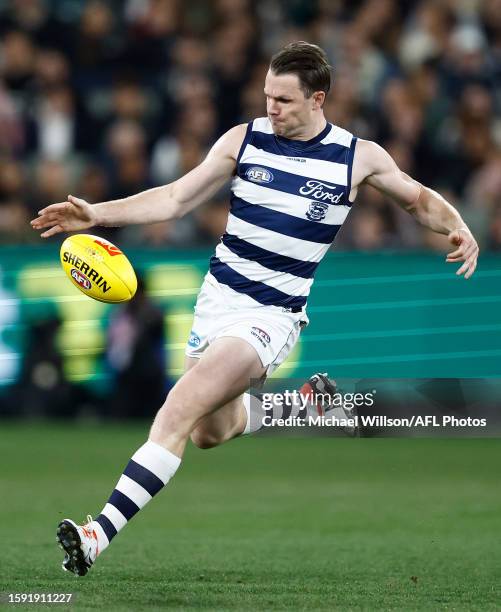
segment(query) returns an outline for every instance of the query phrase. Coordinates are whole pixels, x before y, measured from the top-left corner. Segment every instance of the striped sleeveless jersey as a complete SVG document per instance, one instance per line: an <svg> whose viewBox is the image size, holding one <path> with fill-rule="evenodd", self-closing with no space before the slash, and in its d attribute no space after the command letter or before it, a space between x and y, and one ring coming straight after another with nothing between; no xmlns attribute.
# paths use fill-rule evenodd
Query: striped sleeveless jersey
<svg viewBox="0 0 501 612"><path fill-rule="evenodd" d="M329 248L350 210L349 198L354 150L356 139L350 132L329 123L321 133L309 141L292 140L274 135L269 118L258 118L248 124L246 134L238 156L236 172L231 188L231 206L226 230L210 262L210 273L221 283L261 304L278 306L294 312L300 312L306 304L317 266Z"/></svg>

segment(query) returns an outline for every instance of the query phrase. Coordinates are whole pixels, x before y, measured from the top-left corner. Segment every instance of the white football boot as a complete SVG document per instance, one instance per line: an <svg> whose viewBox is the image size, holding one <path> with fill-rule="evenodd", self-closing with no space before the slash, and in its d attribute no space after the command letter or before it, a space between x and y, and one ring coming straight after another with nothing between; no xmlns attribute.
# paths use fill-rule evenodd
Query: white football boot
<svg viewBox="0 0 501 612"><path fill-rule="evenodd" d="M62 564L62 568L79 576L85 576L96 559L99 552L98 547L97 536L92 526L92 517L87 515L87 523L81 526L69 519L65 519L58 525L57 532L57 540L66 554Z"/></svg>

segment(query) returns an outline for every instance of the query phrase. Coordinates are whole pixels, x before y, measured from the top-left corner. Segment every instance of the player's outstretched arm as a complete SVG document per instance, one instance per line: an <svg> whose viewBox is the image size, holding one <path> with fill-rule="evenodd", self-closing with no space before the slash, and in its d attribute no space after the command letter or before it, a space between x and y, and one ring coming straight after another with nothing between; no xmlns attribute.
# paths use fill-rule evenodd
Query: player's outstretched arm
<svg viewBox="0 0 501 612"><path fill-rule="evenodd" d="M178 218L209 199L231 178L236 166L236 160L245 135L246 125L239 125L228 131L215 143L202 163L191 171L176 181L167 185L147 190L126 198L91 205L84 200L70 195L67 201L50 205L38 212L39 216L30 223L35 230L45 229L41 236L46 238L61 232L84 230L97 225L106 226L120 226L134 224L148 224Z"/></svg>
<svg viewBox="0 0 501 612"><path fill-rule="evenodd" d="M446 259L447 263L464 262L456 273L470 279L476 268L479 250L476 240L457 210L439 194L433 190L424 186L401 171L390 155L381 147L375 143L370 141L359 140L356 147L353 185L364 183L369 184L393 199L405 210L414 216L419 223L438 233L447 235L450 242L456 248L448 254Z"/></svg>

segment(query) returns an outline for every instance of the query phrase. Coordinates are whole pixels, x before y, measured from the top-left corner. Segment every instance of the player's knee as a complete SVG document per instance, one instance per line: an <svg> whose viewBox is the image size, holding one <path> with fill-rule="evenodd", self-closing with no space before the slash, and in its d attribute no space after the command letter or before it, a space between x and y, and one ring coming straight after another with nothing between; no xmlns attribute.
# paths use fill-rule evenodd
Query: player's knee
<svg viewBox="0 0 501 612"><path fill-rule="evenodd" d="M190 437L192 441L198 448L203 449L208 449L213 448L221 444L226 440L220 436L215 433L202 428L198 427L191 433Z"/></svg>

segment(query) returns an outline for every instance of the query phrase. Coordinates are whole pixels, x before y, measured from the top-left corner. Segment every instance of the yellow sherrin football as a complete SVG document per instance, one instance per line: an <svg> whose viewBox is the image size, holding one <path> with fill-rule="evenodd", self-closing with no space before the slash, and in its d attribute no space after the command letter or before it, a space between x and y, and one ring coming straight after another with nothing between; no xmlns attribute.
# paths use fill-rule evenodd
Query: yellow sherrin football
<svg viewBox="0 0 501 612"><path fill-rule="evenodd" d="M78 234L67 237L61 245L60 256L63 269L74 285L89 297L103 302L116 303L128 301L134 296L137 288L137 279L133 268L128 259L120 249L105 239L90 234Z"/></svg>

